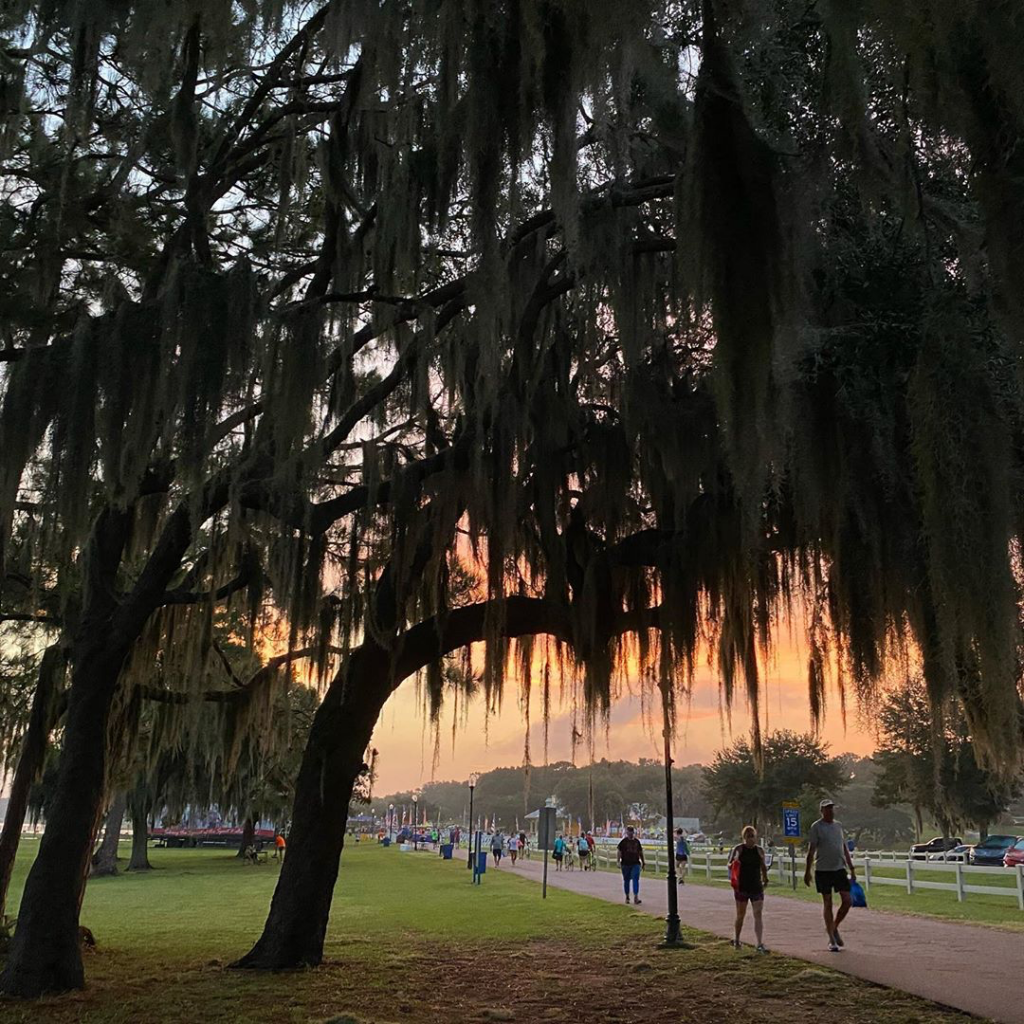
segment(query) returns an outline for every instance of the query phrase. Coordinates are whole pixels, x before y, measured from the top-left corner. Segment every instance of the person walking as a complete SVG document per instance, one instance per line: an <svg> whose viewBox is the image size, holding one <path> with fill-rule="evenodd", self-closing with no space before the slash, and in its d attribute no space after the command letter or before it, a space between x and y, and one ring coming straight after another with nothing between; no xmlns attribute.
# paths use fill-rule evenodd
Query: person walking
<svg viewBox="0 0 1024 1024"><path fill-rule="evenodd" d="M821 817L811 825L809 832L809 845L804 879L805 885L810 886L813 865L816 890L822 897L824 922L828 938L828 948L830 952L839 952L844 944L839 931L839 925L843 922L851 907L850 885L856 878L856 873L840 822L834 820L834 801L827 797L820 802ZM841 903L838 912L833 913L833 891L839 894Z"/></svg>
<svg viewBox="0 0 1024 1024"><path fill-rule="evenodd" d="M629 890L632 883L633 895L633 903L638 905L642 902L639 896L639 884L641 871L645 866L645 862L642 845L635 836L633 826L627 826L625 838L621 839L617 847L617 861L622 873L626 904L630 902Z"/></svg>
<svg viewBox="0 0 1024 1024"><path fill-rule="evenodd" d="M284 836L279 831L275 836L274 843L275 845L274 858L283 861L286 850L286 841Z"/></svg>
<svg viewBox="0 0 1024 1024"><path fill-rule="evenodd" d="M762 953L767 952L763 943L763 913L764 890L769 881L767 866L763 849L757 843L757 832L753 826L748 825L741 831L742 842L730 852L728 864L739 863L739 877L734 892L736 907L734 947L741 948L740 938L748 904L752 906L757 952Z"/></svg>
<svg viewBox="0 0 1024 1024"><path fill-rule="evenodd" d="M513 833L508 840L508 852L511 866L515 868L519 849L519 839L517 835Z"/></svg>
<svg viewBox="0 0 1024 1024"><path fill-rule="evenodd" d="M580 863L581 869L585 871L590 870L590 845L585 834L581 833L577 841L577 852Z"/></svg>
<svg viewBox="0 0 1024 1024"><path fill-rule="evenodd" d="M561 872L566 848L565 840L560 832L556 837L553 844L553 856L556 866L556 871Z"/></svg>
<svg viewBox="0 0 1024 1024"><path fill-rule="evenodd" d="M688 861L690 853L688 842L683 833L682 827L675 830L675 852L676 872L679 885L685 884L685 879L688 868Z"/></svg>
<svg viewBox="0 0 1024 1024"><path fill-rule="evenodd" d="M491 850L495 868L500 868L500 863L503 853L504 846L503 835L496 830L492 837L491 844Z"/></svg>

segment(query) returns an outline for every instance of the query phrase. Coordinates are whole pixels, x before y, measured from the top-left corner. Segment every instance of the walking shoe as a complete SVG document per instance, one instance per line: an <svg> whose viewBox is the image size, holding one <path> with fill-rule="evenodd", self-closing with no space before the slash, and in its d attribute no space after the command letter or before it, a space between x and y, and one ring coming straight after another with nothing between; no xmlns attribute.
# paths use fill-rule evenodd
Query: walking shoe
<svg viewBox="0 0 1024 1024"><path fill-rule="evenodd" d="M628 894L625 897L625 903L628 904L630 903L630 898Z"/></svg>
<svg viewBox="0 0 1024 1024"><path fill-rule="evenodd" d="M828 951L836 953L840 952L840 947L833 942L828 945Z"/></svg>
<svg viewBox="0 0 1024 1024"><path fill-rule="evenodd" d="M761 954L765 954L768 952L766 948L763 944L757 944L756 951Z"/></svg>
<svg viewBox="0 0 1024 1024"><path fill-rule="evenodd" d="M845 945L837 929L833 933L833 940L834 944L841 948Z"/></svg>
<svg viewBox="0 0 1024 1024"><path fill-rule="evenodd" d="M638 896L634 896L634 904L639 905L640 905L642 901L641 900Z"/></svg>

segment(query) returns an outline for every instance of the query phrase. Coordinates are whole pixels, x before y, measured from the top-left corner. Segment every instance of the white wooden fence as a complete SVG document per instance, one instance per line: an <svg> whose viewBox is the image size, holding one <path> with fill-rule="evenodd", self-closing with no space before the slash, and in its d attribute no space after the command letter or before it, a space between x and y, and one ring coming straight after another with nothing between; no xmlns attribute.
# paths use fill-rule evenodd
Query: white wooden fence
<svg viewBox="0 0 1024 1024"><path fill-rule="evenodd" d="M904 853L901 859L887 851L881 854L869 852L853 856L859 879L868 891L872 885L891 885L903 887L909 895L926 890L955 891L958 902L963 902L969 894L1015 897L1020 910L1024 911L1024 864L1013 868L994 866L977 866L954 862L909 860ZM707 879L728 879L728 854L709 851L692 852L689 861L689 875L702 874ZM800 855L793 861L785 849L777 848L769 869L781 884L793 886L801 883L806 860ZM658 844L646 848L647 861L657 874L668 867L667 849ZM598 848L596 852L597 863L600 868L615 869L616 859L614 851ZM983 876L1013 878L1015 885L996 886L983 884ZM935 872L953 876L950 881L938 881L919 876ZM893 878L892 871L900 872Z"/></svg>

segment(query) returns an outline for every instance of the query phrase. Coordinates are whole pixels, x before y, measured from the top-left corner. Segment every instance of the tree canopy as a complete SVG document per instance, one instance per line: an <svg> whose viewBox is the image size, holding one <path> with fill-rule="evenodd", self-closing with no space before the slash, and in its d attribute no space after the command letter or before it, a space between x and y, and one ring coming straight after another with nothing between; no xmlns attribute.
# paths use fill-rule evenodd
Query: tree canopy
<svg viewBox="0 0 1024 1024"><path fill-rule="evenodd" d="M991 823L999 819L1021 794L1024 778L1004 777L981 766L972 741L961 720L935 722L930 719L923 680L916 678L886 694L878 712L882 743L874 756L876 771L873 802L884 809L901 803L913 807L919 837L925 813L938 824L945 835L969 827L976 827L985 836Z"/></svg>
<svg viewBox="0 0 1024 1024"><path fill-rule="evenodd" d="M743 739L736 741L731 747L718 751L710 765L703 768L704 792L717 814L726 811L730 816L771 832L780 820L783 802L805 799L812 805L825 796L836 797L849 780L849 767L843 758L829 755L827 746L810 737L784 730L771 733L765 739L762 763L759 768L749 741Z"/></svg>
<svg viewBox="0 0 1024 1024"><path fill-rule="evenodd" d="M407 676L421 672L432 704L471 685L475 672L444 673L444 657L483 640L482 692L499 700L514 640L520 686L565 687L583 732L597 728L626 676L664 689L669 718L699 658L712 654L727 705L741 691L759 723L760 663L790 607L806 610L810 705L820 715L834 690L868 703L893 659L921 656L932 718L958 707L981 765L1007 775L1021 766L1020 599L1021 346L1024 341L1021 24L1014 2L774 0L498 0L159 1L17 0L0 12L0 282L0 618L44 630L69 667L58 790L1 988L25 994L82 983L72 930L81 896L73 861L90 844L115 760L132 738L145 700L165 705L153 746L173 749L191 704L213 708L230 753L267 728L297 657L327 687L300 771L292 848L267 933L300 941L294 886L317 885L307 940L259 962L317 961L342 838L324 820L326 800L348 800L383 699ZM225 685L210 626L222 606L246 617L250 639L283 626L290 655L243 686ZM36 955L59 931L61 955Z"/></svg>

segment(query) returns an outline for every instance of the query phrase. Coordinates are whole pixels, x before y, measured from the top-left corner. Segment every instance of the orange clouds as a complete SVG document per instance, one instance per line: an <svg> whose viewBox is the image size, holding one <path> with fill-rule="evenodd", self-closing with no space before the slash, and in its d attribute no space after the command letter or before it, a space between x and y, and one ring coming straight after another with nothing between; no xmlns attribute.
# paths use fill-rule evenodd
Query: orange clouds
<svg viewBox="0 0 1024 1024"><path fill-rule="evenodd" d="M377 792L384 793L417 786L433 779L465 779L470 771L522 764L526 732L517 682L509 677L501 711L487 716L482 700L473 701L468 708L460 710L454 734L451 708L442 712L436 762L434 736L411 679L400 688L385 707L372 742L379 752ZM716 675L709 667L698 670L690 699L680 707L674 755L678 763L707 762L715 750L750 731L751 720L744 695L738 693L730 716L724 711ZM806 649L791 638L779 647L765 669L760 723L765 730L785 728L803 732L812 729L806 678ZM660 756L659 725L651 716L659 714L638 696L639 687L627 681L626 691L613 705L607 729L600 726L594 740L594 757L631 760ZM875 737L851 707L844 727L837 697L828 705L821 734L835 752L871 753ZM548 733L547 761L569 759L572 755L573 709L553 694ZM533 684L530 705L530 748L532 763L543 763L545 758L540 686ZM590 754L584 742L576 748L577 763L586 763Z"/></svg>

